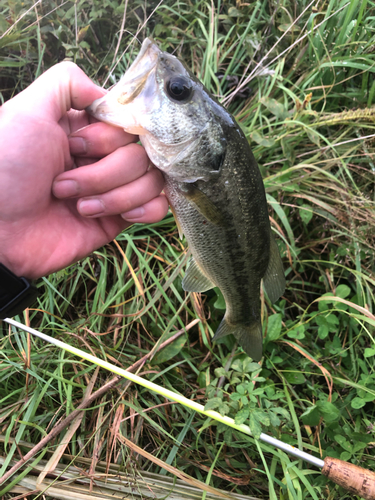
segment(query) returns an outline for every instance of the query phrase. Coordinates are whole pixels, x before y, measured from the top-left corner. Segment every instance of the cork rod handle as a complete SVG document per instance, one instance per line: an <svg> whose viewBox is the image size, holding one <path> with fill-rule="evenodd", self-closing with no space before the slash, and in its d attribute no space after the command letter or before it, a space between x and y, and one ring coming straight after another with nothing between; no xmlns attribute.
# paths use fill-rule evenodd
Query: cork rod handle
<svg viewBox="0 0 375 500"><path fill-rule="evenodd" d="M350 492L359 496L367 500L375 500L375 473L363 468L335 458L327 457L324 460L324 466L322 469L322 473L334 482Z"/></svg>

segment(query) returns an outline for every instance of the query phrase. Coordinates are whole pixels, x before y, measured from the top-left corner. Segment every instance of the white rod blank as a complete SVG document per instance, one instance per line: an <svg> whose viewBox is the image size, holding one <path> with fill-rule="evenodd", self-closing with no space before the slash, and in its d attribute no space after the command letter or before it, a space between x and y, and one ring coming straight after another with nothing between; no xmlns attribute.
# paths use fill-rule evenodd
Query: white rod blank
<svg viewBox="0 0 375 500"><path fill-rule="evenodd" d="M219 421L248 435L252 435L250 429L246 424L238 425L229 417L224 417L217 412L204 410L204 406L188 399L181 395L167 389L161 387L132 373L110 364L74 347L68 345L58 340L12 319L7 318L3 320L11 325L27 332L87 360L91 361L108 370L124 377L172 400L180 403L192 409L209 417ZM267 434L261 433L260 440L281 450L295 457L303 460L319 468L324 468L324 461L294 447Z"/></svg>

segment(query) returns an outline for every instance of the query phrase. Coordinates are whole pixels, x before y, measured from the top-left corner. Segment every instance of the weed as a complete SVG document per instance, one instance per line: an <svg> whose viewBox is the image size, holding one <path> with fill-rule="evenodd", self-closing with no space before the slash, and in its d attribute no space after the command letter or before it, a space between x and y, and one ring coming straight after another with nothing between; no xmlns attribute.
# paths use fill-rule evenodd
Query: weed
<svg viewBox="0 0 375 500"><path fill-rule="evenodd" d="M182 292L181 280L186 264L185 242L180 240L171 215L159 224L136 225L120 235L116 241L69 268L43 279L44 291L37 309L30 310L19 320L122 366L128 366L182 328L188 332L143 366L142 375L251 426L255 435L265 431L316 456L333 456L373 469L375 376L374 371L374 259L375 237L374 157L375 19L372 1L315 2L297 1L214 2L183 0L159 2L96 0L26 2L6 0L0 7L0 95L3 102L27 86L41 72L64 58L72 59L100 84L116 82L140 48L136 40L151 34L162 48L179 56L235 116L250 141L264 178L272 223L284 261L288 287L283 297L273 306L261 295L265 339L263 364L252 363L230 337L212 347L211 338L223 315L223 300L218 289L201 295ZM215 424L134 385L123 391L120 385L83 414L81 425L71 437L61 464L86 463L86 475L106 470L100 460L134 475L165 470L122 443L127 439L166 464L212 486L245 495L282 500L350 499L354 497L319 475L315 469L251 438ZM78 405L94 373L94 367L3 324L0 342L0 412L2 460L1 472ZM33 467L48 456L63 439L63 435L34 459ZM100 370L94 385L102 385L109 376Z"/></svg>

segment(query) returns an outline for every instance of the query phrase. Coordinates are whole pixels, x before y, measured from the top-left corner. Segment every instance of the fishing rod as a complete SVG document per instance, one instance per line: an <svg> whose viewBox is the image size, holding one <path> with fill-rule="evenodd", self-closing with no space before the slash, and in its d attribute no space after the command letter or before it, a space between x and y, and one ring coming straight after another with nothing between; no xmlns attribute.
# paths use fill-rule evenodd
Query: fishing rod
<svg viewBox="0 0 375 500"><path fill-rule="evenodd" d="M293 456L321 469L322 474L351 493L358 495L366 500L375 500L375 473L366 469L332 457L327 457L323 460L316 457L264 433L260 433L259 440L277 448ZM250 427L244 424L239 425L231 418L212 410L205 410L204 406L181 395L158 385L126 370L111 364L79 349L69 345L12 319L7 318L2 320L13 326L25 331L54 345L101 367L167 398L172 401L177 402L206 416L229 426L247 435L252 436Z"/></svg>

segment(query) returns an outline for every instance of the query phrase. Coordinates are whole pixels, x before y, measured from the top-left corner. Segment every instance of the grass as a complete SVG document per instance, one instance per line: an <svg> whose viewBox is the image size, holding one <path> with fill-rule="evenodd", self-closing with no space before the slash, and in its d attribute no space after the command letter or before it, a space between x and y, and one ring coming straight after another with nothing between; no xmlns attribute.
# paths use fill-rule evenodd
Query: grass
<svg viewBox="0 0 375 500"><path fill-rule="evenodd" d="M132 38L153 35L163 49L181 56L211 91L230 108L248 137L264 177L273 229L277 235L288 283L284 296L272 306L262 297L266 350L260 371L251 364L231 338L213 347L210 340L224 312L222 298L217 290L200 295L183 293L181 281L186 264L186 249L170 216L158 224L134 226L84 260L43 280L45 291L36 310L29 310L20 321L125 368L131 365L185 326L189 330L141 367L140 375L240 420L245 417L255 431L261 430L315 455L338 457L374 471L375 328L374 305L375 192L374 135L375 10L373 2L292 2L210 2L202 1L128 2L96 1L25 3L7 0L0 8L0 95L3 101L27 86L41 72L65 57L75 60L96 82L114 84L140 47ZM60 434L33 460L38 471L67 435L68 443L59 460L59 471L75 465L95 482L93 474L129 474L142 491L144 482L152 489L151 473L174 476L173 468L215 488L250 497L281 500L352 499L352 495L325 479L317 470L247 436L234 432L140 387L119 384L86 409L77 428ZM96 390L109 379L109 374L4 324L0 341L0 446L2 463L15 461L76 408L89 389ZM19 496L22 478L16 475L3 498ZM25 481L36 476L26 469ZM125 32L118 31L125 18Z"/></svg>

